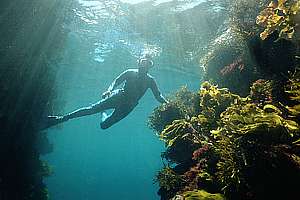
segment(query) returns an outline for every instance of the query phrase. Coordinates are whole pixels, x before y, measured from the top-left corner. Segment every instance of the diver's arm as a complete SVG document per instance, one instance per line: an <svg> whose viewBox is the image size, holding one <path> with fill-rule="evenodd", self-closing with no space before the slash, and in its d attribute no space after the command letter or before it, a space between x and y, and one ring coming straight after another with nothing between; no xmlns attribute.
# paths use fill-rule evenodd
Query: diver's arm
<svg viewBox="0 0 300 200"><path fill-rule="evenodd" d="M107 91L111 91L110 92L112 91L118 86L126 80L128 76L128 70L127 70L122 73L116 78L114 80L110 86L109 87Z"/></svg>
<svg viewBox="0 0 300 200"><path fill-rule="evenodd" d="M119 75L119 76L114 79L114 80L108 88L107 91L102 94L102 98L106 98L104 97L109 96L112 91L118 86L126 80L129 74L128 72L130 71L127 70L123 72Z"/></svg>
<svg viewBox="0 0 300 200"><path fill-rule="evenodd" d="M159 101L161 103L168 103L168 102L165 98L161 93L159 90L157 85L154 79L152 77L151 82L151 83L150 87L152 91L152 92L154 95L157 101Z"/></svg>

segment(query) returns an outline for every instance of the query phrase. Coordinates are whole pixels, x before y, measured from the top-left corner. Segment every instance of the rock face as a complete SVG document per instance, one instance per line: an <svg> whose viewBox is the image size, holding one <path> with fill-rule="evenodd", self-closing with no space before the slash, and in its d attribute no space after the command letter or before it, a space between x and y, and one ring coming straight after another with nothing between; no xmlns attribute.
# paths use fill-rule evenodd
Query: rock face
<svg viewBox="0 0 300 200"><path fill-rule="evenodd" d="M200 95L194 101L199 103L200 109L198 113L193 109L187 109L185 118L176 119L169 123L169 119L165 116L162 118L161 112L168 113L165 109L170 107L166 105L158 107L150 118L150 123L154 130L162 125L166 127L157 135L166 143L166 150L161 156L171 164L177 164L165 166L157 175L156 179L161 187L159 193L163 199L222 199L224 195L228 199L263 199L267 198L278 199L286 197L291 198L300 194L294 183L300 178L299 157L300 159L299 148L300 129L299 120L299 96L300 74L296 72L284 86L289 100L294 106L286 106L276 100L277 98L271 93L272 85L270 81L259 80L253 83L250 94L245 98L232 93L227 88L219 88L207 82L202 83L200 91L194 95ZM182 95L175 94L176 98L170 98L169 103L173 105L182 98L182 104L176 104L178 110L185 108L187 102ZM280 190L280 194L271 193L273 189ZM209 193L219 193L219 195L213 195ZM189 103L190 107L197 104ZM170 114L170 118L175 117ZM281 185L283 180L285 184Z"/></svg>
<svg viewBox="0 0 300 200"><path fill-rule="evenodd" d="M0 197L1 200L28 199L36 199L40 200L48 198L47 190L43 182L43 176L49 175L50 169L48 165L39 160L40 153L46 153L50 151L52 147L48 142L46 135L38 131L36 126L40 121L50 110L52 103L55 98L55 94L54 81L57 68L52 65L52 61L58 58L59 51L63 46L67 32L63 27L64 17L69 16L65 9L70 2L52 1L47 0L41 1L29 1L21 5L15 0L5 0L0 2L0 16L1 20L0 41L0 101L1 105L0 112Z"/></svg>

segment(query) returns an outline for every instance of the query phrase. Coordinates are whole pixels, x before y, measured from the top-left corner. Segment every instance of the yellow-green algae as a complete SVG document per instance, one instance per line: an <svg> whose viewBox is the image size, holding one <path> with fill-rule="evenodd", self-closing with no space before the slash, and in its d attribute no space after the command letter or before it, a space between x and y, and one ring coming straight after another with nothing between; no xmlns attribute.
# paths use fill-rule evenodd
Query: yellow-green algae
<svg viewBox="0 0 300 200"><path fill-rule="evenodd" d="M173 171L173 173L177 173L176 184L173 183L167 186L168 182L164 182L164 187L171 191L175 191L182 196L184 194L194 194L188 190L193 189L199 190L204 189L199 186L205 187L207 176L201 176L207 173L214 189L230 197L234 194L244 197L255 192L247 182L249 178L245 171L256 165L256 159L260 159L264 156L270 154L270 164L276 166L276 154L281 160L292 163L296 170L300 170L299 156L297 152L292 149L299 144L300 127L297 120L292 116L286 114L287 110L284 105L273 102L272 98L266 98L260 99L259 97L271 96L271 92L267 89L262 89L258 91L252 91L250 95L244 98L232 93L227 88L221 88L204 81L198 94L200 98L199 105L201 110L195 116L188 118L174 120L171 124L165 126L159 137L166 143L167 149L165 157L168 158L168 154L183 145L189 146L191 152L208 144L210 150L199 155L200 157L193 161L183 161L180 158L177 163L183 166L191 166L184 174ZM295 85L299 84L299 80L294 78L289 81ZM295 97L296 91L291 89L286 91ZM250 89L257 90L257 86L253 85ZM192 160L192 156L186 153L186 156ZM160 172L160 177L164 173L164 170ZM271 89L270 84L265 87ZM290 86L289 88L299 88Z"/></svg>
<svg viewBox="0 0 300 200"><path fill-rule="evenodd" d="M181 179L181 177L174 172L169 166L165 166L157 175L155 181L159 183L159 186L167 190L170 190L174 188L179 186Z"/></svg>
<svg viewBox="0 0 300 200"><path fill-rule="evenodd" d="M203 190L197 190L193 191L189 191L182 194L182 196L178 196L172 200L180 200L178 199L187 200L225 200L224 196L220 194L216 194L208 193L207 191Z"/></svg>
<svg viewBox="0 0 300 200"><path fill-rule="evenodd" d="M257 24L261 25L261 26L265 27L264 31L260 34L261 39L265 40L270 35L275 31L279 31L279 37L282 38L288 39L292 39L295 33L295 29L296 29L299 22L300 17L299 13L300 9L300 1L296 0L280 0L276 1L271 1L267 7L263 10L261 12L257 17L257 21L256 19Z"/></svg>

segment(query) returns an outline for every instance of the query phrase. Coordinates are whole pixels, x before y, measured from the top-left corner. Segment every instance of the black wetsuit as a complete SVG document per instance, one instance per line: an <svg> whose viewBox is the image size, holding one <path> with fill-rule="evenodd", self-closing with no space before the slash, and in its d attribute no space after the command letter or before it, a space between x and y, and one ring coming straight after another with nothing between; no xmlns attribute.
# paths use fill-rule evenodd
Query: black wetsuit
<svg viewBox="0 0 300 200"><path fill-rule="evenodd" d="M102 112L109 109L114 109L113 113L105 120L101 122L101 128L104 129L108 128L128 115L137 105L140 98L144 95L148 88L151 89L155 97L159 102L164 103L166 102L165 98L161 94L153 77L146 73L139 73L138 69L128 69L118 76L113 82L109 89L111 92L111 94L98 102L88 107L81 108L70 113L64 116L63 115L64 121L75 118ZM116 89L116 87L124 82L124 86L120 89Z"/></svg>

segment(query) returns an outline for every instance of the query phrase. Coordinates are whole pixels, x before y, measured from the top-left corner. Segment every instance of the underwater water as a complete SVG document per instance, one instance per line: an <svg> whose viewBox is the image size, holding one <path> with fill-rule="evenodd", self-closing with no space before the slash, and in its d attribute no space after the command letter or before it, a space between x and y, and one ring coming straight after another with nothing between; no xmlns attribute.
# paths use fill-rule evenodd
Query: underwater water
<svg viewBox="0 0 300 200"><path fill-rule="evenodd" d="M227 200L295 199L300 196L299 184L300 172L300 0L69 0L35 0L23 2L21 6L18 0L0 0L0 200L58 200L65 199L80 200L95 199L120 200L148 200L202 199ZM151 56L155 66L148 72L154 76L160 90L168 101L160 104L149 89L139 103L127 117L105 130L100 128L101 113L64 121L74 116L65 114L98 102L113 80L126 69L137 68L137 59L147 55ZM65 116L56 118L52 115Z"/></svg>
<svg viewBox="0 0 300 200"><path fill-rule="evenodd" d="M120 200L155 200L196 199L233 200L298 199L300 192L298 185L300 177L300 25L300 0L92 0L32 0L20 5L17 0L1 0L0 6L0 200L85 200L89 199ZM148 71L155 79L161 92L169 101L162 104L158 102L150 90L140 99L139 103L127 117L106 130L100 129L101 113L66 121L46 129L45 128L72 116L65 114L98 102L113 80L126 69L137 68L137 59L147 55L152 57L155 66ZM56 118L48 116L67 116Z"/></svg>
<svg viewBox="0 0 300 200"><path fill-rule="evenodd" d="M139 199L148 200L160 199L157 193L159 186L153 182L156 173L163 165L160 155L164 149L164 145L147 125L148 116L158 104L150 90L149 90L139 102L138 106L123 120L106 130L100 129L100 114L93 115L75 119L47 130L49 140L54 146L53 152L42 157L52 166L54 174L44 180L48 188L51 199L56 200L64 199L81 200L96 199L119 200L135 200ZM129 3L138 3L138 1L124 1L123 7L114 7L115 1L109 1L112 5L104 9L102 1L85 1L79 0L79 7L74 11L78 18L68 26L70 30L62 56L62 60L57 63L59 70L56 77L56 84L58 89L59 97L63 100L61 112L52 114L63 114L98 101L101 95L111 83L113 79L126 69L131 68L136 68L136 59L146 53L153 54L155 66L149 73L154 76L162 93L166 96L185 85L190 89L195 91L199 88L200 80L200 72L196 61L176 59L168 50L170 43L163 43L168 40L161 27L152 27L154 24L143 24L144 28L155 31L151 36L144 35L131 27L136 26L134 19L130 19L128 7L134 5ZM113 16L109 9L115 9L120 13ZM167 1L156 1L157 6ZM180 70L189 65L189 71Z"/></svg>

